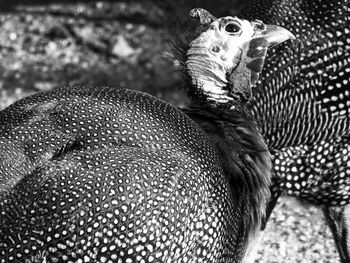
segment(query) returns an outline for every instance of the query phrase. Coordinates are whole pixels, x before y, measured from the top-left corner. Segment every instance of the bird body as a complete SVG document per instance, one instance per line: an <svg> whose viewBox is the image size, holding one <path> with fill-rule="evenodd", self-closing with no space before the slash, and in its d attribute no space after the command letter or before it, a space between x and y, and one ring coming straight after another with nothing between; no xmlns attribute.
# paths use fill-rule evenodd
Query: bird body
<svg viewBox="0 0 350 263"><path fill-rule="evenodd" d="M228 105L199 82L196 74L198 64L189 64L184 68L190 81L187 87L190 94L203 94L194 99L187 116L178 109L149 95L133 91L114 88L81 87L63 88L37 94L21 100L0 111L0 262L220 262L241 262L249 242L262 219L270 178L270 155L253 119L244 109L244 103L252 81L256 81L260 67L255 67L253 72L247 72L248 79L237 86L232 78L227 81L230 85L213 90L222 93ZM228 78L234 71L234 65L248 63L247 70L253 65L262 65L270 37L281 42L293 37L289 31L279 27L267 26L259 22L253 23L230 17L216 19L205 10L197 9L191 12L204 27L199 35L210 30L220 30L229 42L240 38L240 34L247 29L239 26L242 22L251 32L240 47L227 48L231 52L253 51L250 42L258 36L265 49L256 63L251 59L227 62L225 68ZM192 54L191 62L201 60L193 55L191 41L184 55ZM192 120L199 120L203 124L208 121L205 129Z"/></svg>
<svg viewBox="0 0 350 263"><path fill-rule="evenodd" d="M25 99L0 112L1 125L0 132L2 144L19 145L16 153L11 147L2 146L2 154L9 158L2 158L1 191L0 257L2 262L18 262L22 259L40 256L50 262L75 261L88 258L92 261L107 262L118 258L126 262L138 260L170 262L191 261L201 258L206 262L220 262L219 251L223 251L234 243L234 238L241 229L242 221L237 224L227 218L239 217L240 209L234 208L235 203L229 192L229 185L213 148L204 133L188 118L175 108L148 95L126 90L91 88L66 88L40 94ZM132 252L138 251L138 257Z"/></svg>
<svg viewBox="0 0 350 263"><path fill-rule="evenodd" d="M254 98L251 103L253 115L259 120L263 134L274 157L276 182L280 182L281 189L292 195L303 197L309 194L302 192L315 191L304 186L313 185L312 181L315 180L326 185L333 172L350 175L347 163L349 151L350 117L350 95L349 91L350 61L350 46L349 42L350 32L346 26L350 18L350 9L348 1L304 1L259 1L259 8L255 8L253 4L243 11L243 17L258 18L282 25L291 30L298 38L297 42L286 44L273 49L267 59L262 73L263 77L258 82L254 92ZM340 189L340 196L332 198L333 194L326 198L317 197L317 194L313 194L314 198L306 198L310 201L319 204L343 205L349 202L349 197L344 198ZM340 185L349 185L346 179ZM303 187L299 187L300 181L304 181ZM296 188L287 186L295 183ZM309 176L311 183L307 183Z"/></svg>
<svg viewBox="0 0 350 263"><path fill-rule="evenodd" d="M267 213L270 214L279 196L284 193L324 207L324 212L334 235L343 262L350 262L350 246L348 234L350 223L346 219L345 206L350 203L350 58L350 32L349 28L350 16L350 2L346 0L323 1L319 0L266 0L264 1L254 1L242 11L241 16L248 19L257 19L285 27L295 34L297 41L279 46L269 51L261 77L253 91L254 95L251 104L253 114L260 123L262 131L273 156L273 184L271 188L272 198Z"/></svg>
<svg viewBox="0 0 350 263"><path fill-rule="evenodd" d="M271 149L277 149L304 144L311 145L320 141L331 139L335 137L349 134L350 125L348 115L350 95L348 89L348 78L350 71L349 65L350 59L349 51L350 47L348 40L350 33L347 27L350 18L349 1L311 1L307 0L295 1L259 1L262 9L254 11L253 4L243 11L242 16L261 19L265 22L275 23L287 28L296 35L297 41L279 46L271 50L262 73L264 77L260 79L254 92L254 98L252 104L254 115L261 120L262 130Z"/></svg>

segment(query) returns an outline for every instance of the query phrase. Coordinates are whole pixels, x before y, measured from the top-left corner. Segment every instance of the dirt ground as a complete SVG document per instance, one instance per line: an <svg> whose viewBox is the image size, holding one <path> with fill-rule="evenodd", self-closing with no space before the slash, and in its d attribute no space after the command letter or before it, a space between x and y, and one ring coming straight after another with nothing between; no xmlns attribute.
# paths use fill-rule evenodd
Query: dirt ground
<svg viewBox="0 0 350 263"><path fill-rule="evenodd" d="M177 106L186 106L186 100L181 90L182 82L178 65L171 58L171 39L177 19L185 16L190 7L201 6L208 8L215 14L234 14L240 5L234 5L229 1L218 1L223 4L219 6L217 1L179 1L175 4L170 1L154 1L86 1L82 3L74 3L67 1L54 2L32 1L15 1L10 5L0 4L0 87L0 109L23 97L39 91L49 90L64 85L73 85L120 86L151 93ZM267 228L256 262L266 263L283 262L340 262L329 230L319 209L302 205L291 198L283 198L275 209Z"/></svg>

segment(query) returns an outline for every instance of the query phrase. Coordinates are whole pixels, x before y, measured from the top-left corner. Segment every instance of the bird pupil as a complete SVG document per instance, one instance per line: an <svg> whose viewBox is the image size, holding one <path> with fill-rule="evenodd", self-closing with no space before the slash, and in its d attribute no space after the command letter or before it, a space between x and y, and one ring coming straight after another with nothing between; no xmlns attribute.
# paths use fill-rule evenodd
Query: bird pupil
<svg viewBox="0 0 350 263"><path fill-rule="evenodd" d="M226 25L225 30L230 33L234 33L238 32L240 28L235 24L231 24L233 23Z"/></svg>

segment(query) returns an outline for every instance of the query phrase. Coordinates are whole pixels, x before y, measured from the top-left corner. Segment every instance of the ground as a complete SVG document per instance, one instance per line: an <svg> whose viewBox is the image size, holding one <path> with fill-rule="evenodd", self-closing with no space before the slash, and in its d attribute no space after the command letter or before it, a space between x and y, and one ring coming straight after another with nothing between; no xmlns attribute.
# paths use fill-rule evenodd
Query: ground
<svg viewBox="0 0 350 263"><path fill-rule="evenodd" d="M149 92L177 106L186 105L186 100L181 90L182 82L179 67L171 56L171 43L177 19L183 19L190 7L201 6L208 8L215 14L236 14L239 5L233 5L231 1L219 1L222 5L208 1L178 1L175 5L168 1L155 1L86 1L82 3L43 1L21 1L14 1L12 5L0 4L0 10L5 10L0 15L0 109L23 97L39 91L49 90L64 85L76 85L119 86ZM319 208L302 205L292 198L282 198L271 217L258 256L257 262L265 263L284 262L340 262L333 240Z"/></svg>
<svg viewBox="0 0 350 263"><path fill-rule="evenodd" d="M340 263L340 261L330 229L327 226L322 212L320 208L298 202L295 198L287 197L283 197L277 205L269 220L265 234L262 241L261 249L258 251L257 262L262 263Z"/></svg>

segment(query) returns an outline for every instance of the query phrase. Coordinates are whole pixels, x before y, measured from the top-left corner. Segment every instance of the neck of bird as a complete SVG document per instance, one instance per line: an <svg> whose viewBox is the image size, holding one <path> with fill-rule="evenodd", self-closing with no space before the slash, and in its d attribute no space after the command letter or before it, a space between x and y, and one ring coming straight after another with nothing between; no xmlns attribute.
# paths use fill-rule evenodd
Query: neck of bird
<svg viewBox="0 0 350 263"><path fill-rule="evenodd" d="M206 104L213 108L235 109L236 107L243 108L246 102L250 101L251 96L252 78L251 71L247 67L244 61L235 62L235 67L231 68L226 65L210 59L198 59L198 56L191 57L192 53L188 53L188 59L186 63L186 71L188 82L187 90L194 103Z"/></svg>
<svg viewBox="0 0 350 263"><path fill-rule="evenodd" d="M256 230L255 227L260 225L261 220L264 215L265 204L269 196L269 189L271 169L271 165L270 154L262 136L260 133L254 120L250 115L243 107L234 109L235 110L213 108L209 106L205 107L193 106L183 111L205 131L216 150L226 177L232 191L232 197L236 205L242 207L242 211L243 217L242 224L246 231L247 239L250 234Z"/></svg>
<svg viewBox="0 0 350 263"><path fill-rule="evenodd" d="M205 47L195 45L191 45L191 49L187 50L185 66L191 89L196 91L196 93L200 93L205 102L213 106L216 104L225 105L234 103L235 98L229 97L229 87L230 83L227 77L233 70L232 65L233 61L229 63L221 58L210 54ZM198 97L198 94L195 95Z"/></svg>

